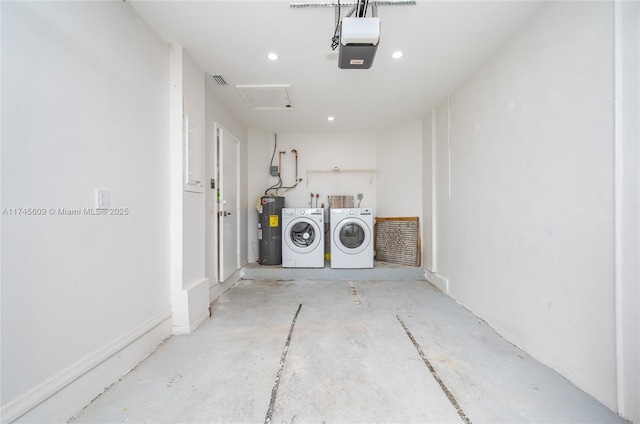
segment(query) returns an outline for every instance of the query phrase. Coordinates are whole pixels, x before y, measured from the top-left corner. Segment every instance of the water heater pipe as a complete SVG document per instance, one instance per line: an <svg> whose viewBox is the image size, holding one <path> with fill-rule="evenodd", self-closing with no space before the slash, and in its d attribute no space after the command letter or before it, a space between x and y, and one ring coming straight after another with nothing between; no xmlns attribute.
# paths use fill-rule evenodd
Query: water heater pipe
<svg viewBox="0 0 640 424"><path fill-rule="evenodd" d="M286 151L279 151L279 163L278 172L278 176L281 177L281 168L282 170L281 158L283 154L286 154Z"/></svg>
<svg viewBox="0 0 640 424"><path fill-rule="evenodd" d="M298 153L296 149L292 149L291 151L295 156L295 182L298 182Z"/></svg>

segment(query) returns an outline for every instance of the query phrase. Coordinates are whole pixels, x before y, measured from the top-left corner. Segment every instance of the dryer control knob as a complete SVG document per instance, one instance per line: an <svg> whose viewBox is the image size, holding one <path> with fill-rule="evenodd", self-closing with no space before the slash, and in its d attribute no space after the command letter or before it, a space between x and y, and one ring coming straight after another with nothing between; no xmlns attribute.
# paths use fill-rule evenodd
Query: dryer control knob
<svg viewBox="0 0 640 424"><path fill-rule="evenodd" d="M303 209L301 210L300 211L300 215L303 215L307 212Z"/></svg>
<svg viewBox="0 0 640 424"><path fill-rule="evenodd" d="M353 210L349 210L349 215L355 215L355 211Z"/></svg>

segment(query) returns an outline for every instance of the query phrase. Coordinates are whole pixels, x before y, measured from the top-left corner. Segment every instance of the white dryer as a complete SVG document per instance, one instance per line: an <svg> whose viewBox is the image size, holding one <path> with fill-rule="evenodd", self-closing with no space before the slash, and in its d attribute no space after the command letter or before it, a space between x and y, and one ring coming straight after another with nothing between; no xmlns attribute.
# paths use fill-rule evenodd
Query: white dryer
<svg viewBox="0 0 640 424"><path fill-rule="evenodd" d="M345 209L330 209L330 219L331 251L330 264L331 268L373 268L373 258L374 254L373 243L373 216L372 209L368 208L349 208Z"/></svg>
<svg viewBox="0 0 640 424"><path fill-rule="evenodd" d="M282 266L286 268L323 268L325 259L324 244L324 210L321 208L310 209L288 208L282 208Z"/></svg>

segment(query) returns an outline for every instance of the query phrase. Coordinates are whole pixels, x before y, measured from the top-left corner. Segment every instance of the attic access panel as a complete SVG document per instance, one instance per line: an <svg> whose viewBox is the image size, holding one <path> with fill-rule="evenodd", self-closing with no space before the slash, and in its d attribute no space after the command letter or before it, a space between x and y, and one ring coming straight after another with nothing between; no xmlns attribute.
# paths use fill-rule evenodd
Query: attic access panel
<svg viewBox="0 0 640 424"><path fill-rule="evenodd" d="M290 95L288 91L290 84L280 84L278 85L236 85L236 88L247 104L253 110L259 111L262 110L292 110L293 108Z"/></svg>

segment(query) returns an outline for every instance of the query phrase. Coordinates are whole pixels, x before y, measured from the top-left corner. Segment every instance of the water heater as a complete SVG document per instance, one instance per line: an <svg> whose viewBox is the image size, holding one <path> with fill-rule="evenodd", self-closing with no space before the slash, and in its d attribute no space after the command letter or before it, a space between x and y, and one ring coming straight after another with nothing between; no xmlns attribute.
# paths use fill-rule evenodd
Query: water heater
<svg viewBox="0 0 640 424"><path fill-rule="evenodd" d="M259 264L264 265L278 265L282 264L282 210L284 207L284 197L272 196L263 196L260 200L260 207L258 211L258 220Z"/></svg>

